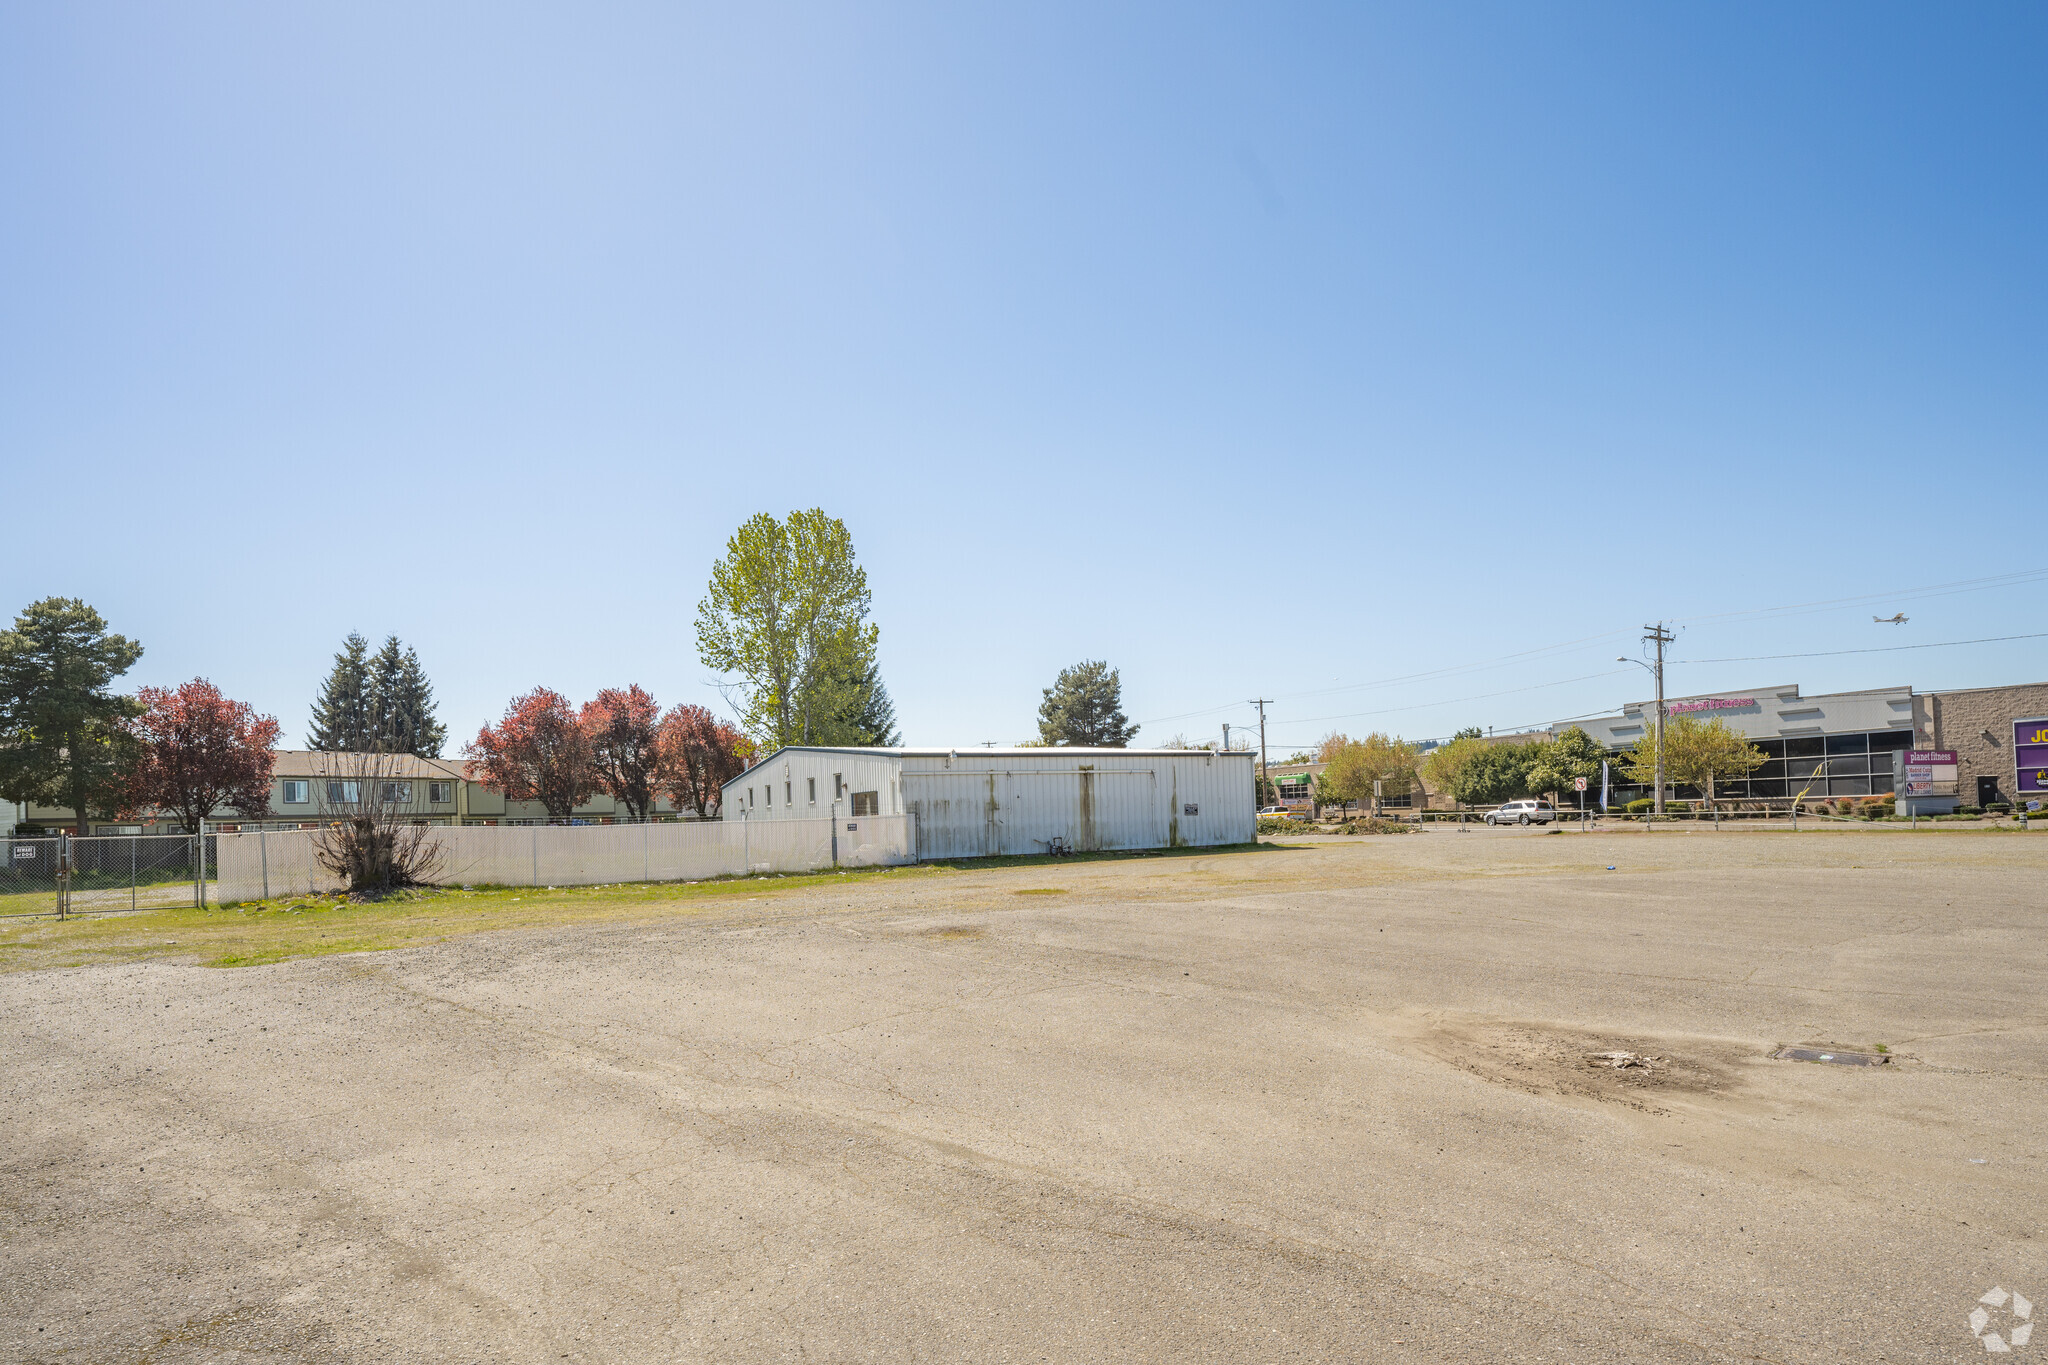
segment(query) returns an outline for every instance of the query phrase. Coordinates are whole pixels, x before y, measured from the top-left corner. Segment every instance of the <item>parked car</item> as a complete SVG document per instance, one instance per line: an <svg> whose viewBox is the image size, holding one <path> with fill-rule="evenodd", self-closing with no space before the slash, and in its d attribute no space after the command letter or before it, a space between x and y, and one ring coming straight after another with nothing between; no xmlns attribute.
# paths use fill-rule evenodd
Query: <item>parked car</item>
<svg viewBox="0 0 2048 1365"><path fill-rule="evenodd" d="M1538 800L1519 800L1505 803L1485 816L1485 821L1489 826L1501 824L1517 824L1525 826L1532 824L1547 824L1557 820L1558 811L1550 803Z"/></svg>

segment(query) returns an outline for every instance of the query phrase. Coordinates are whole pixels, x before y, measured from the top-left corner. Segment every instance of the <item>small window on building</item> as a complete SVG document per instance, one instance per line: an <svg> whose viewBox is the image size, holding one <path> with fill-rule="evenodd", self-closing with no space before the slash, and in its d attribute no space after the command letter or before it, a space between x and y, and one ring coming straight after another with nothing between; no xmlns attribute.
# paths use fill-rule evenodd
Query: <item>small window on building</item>
<svg viewBox="0 0 2048 1365"><path fill-rule="evenodd" d="M753 807L756 803L755 789L751 787L747 789L747 799L746 803L749 808Z"/></svg>
<svg viewBox="0 0 2048 1365"><path fill-rule="evenodd" d="M844 785L841 773L833 773L833 799L838 800L844 796Z"/></svg>
<svg viewBox="0 0 2048 1365"><path fill-rule="evenodd" d="M382 785L382 801L386 804L410 804L412 799L412 785L408 782L387 782Z"/></svg>
<svg viewBox="0 0 2048 1365"><path fill-rule="evenodd" d="M816 786L817 786L815 777L807 779L807 794L808 804L815 805L817 799Z"/></svg>
<svg viewBox="0 0 2048 1365"><path fill-rule="evenodd" d="M851 813L855 816L870 816L878 814L878 791L852 793L852 806Z"/></svg>
<svg viewBox="0 0 2048 1365"><path fill-rule="evenodd" d="M309 801L308 782L303 780L287 780L282 783L282 801L286 804L305 804Z"/></svg>
<svg viewBox="0 0 2048 1365"><path fill-rule="evenodd" d="M441 804L452 801L452 792L453 784L449 782L431 782L429 786L429 799L431 803Z"/></svg>
<svg viewBox="0 0 2048 1365"><path fill-rule="evenodd" d="M789 781L785 781L785 807L793 806L793 783Z"/></svg>

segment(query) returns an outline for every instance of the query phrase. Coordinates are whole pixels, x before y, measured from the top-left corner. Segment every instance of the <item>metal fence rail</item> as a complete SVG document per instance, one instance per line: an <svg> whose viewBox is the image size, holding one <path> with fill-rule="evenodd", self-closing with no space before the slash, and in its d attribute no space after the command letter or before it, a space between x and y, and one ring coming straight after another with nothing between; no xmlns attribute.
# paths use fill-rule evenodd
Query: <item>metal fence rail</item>
<svg viewBox="0 0 2048 1365"><path fill-rule="evenodd" d="M440 849L432 881L444 885L550 886L694 880L725 876L909 863L917 860L915 817L903 815L829 819L704 821L580 826L453 826L433 828L426 837ZM213 899L222 904L343 889L337 879L318 864L318 830L209 835Z"/></svg>
<svg viewBox="0 0 2048 1365"><path fill-rule="evenodd" d="M179 834L0 839L0 916L52 914L58 910L63 859L69 857L68 902L71 910L101 912L135 910L199 903L200 890L194 871L199 849L197 837ZM218 836L207 835L209 869Z"/></svg>

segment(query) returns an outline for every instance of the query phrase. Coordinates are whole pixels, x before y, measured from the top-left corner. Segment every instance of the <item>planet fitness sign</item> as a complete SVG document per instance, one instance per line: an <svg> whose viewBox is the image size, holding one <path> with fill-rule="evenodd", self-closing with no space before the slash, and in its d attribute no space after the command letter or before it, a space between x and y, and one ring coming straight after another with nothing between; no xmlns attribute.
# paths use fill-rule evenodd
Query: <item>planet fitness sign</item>
<svg viewBox="0 0 2048 1365"><path fill-rule="evenodd" d="M1724 709L1738 709L1755 707L1757 702L1752 698L1712 698L1698 700L1673 702L1667 705L1667 711L1671 713L1680 713Z"/></svg>
<svg viewBox="0 0 2048 1365"><path fill-rule="evenodd" d="M2016 788L2018 793L2032 795L2048 794L2048 716L2014 721L2014 753L2016 768Z"/></svg>

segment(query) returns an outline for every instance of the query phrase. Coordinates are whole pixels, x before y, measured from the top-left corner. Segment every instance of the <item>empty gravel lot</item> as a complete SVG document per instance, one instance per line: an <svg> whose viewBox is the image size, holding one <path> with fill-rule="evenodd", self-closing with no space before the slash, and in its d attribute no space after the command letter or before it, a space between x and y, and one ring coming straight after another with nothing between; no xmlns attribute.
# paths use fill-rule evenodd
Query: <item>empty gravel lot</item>
<svg viewBox="0 0 2048 1365"><path fill-rule="evenodd" d="M1994 1284L2045 1303L2048 836L1930 832L1456 833L1446 830L1251 852L911 875L640 913L629 923L482 933L424 946L223 970L166 959L0 976L0 1358L33 1362L874 1360L1949 1361L1984 1357L1968 1314ZM1890 1065L1854 1068L1771 1060L1776 1046L1804 1043L1889 1052ZM1653 1059L1618 1071L1587 1059L1617 1050Z"/></svg>

